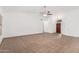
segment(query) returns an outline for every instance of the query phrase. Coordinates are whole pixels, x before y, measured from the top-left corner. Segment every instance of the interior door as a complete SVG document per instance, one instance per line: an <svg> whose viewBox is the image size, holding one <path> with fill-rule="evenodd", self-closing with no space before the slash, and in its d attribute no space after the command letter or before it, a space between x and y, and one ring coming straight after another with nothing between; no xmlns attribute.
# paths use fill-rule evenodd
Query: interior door
<svg viewBox="0 0 79 59"><path fill-rule="evenodd" d="M61 33L61 23L57 23L56 26L56 33Z"/></svg>

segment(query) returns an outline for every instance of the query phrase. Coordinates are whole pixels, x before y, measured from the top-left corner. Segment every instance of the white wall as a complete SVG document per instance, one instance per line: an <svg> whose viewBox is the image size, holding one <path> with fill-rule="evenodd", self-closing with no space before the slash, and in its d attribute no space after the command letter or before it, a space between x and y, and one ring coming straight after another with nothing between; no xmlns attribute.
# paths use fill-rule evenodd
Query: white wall
<svg viewBox="0 0 79 59"><path fill-rule="evenodd" d="M43 26L41 25L43 25L41 21L39 20L41 19L40 15L32 13L28 13L16 12L7 12L5 13L4 22L4 26L5 24L4 29L4 37L10 37L24 35L33 34L38 33L42 33L43 29ZM79 37L79 9L75 10L74 10L67 12L65 12L61 15L63 16L62 21L63 21L62 24L62 32L64 35L75 36ZM49 21L44 22L45 27L44 25L44 31L47 32L52 33L56 32L56 16L53 15L49 17L48 20Z"/></svg>
<svg viewBox="0 0 79 59"><path fill-rule="evenodd" d="M47 21L44 22L44 31L50 33L55 33L56 31L56 21L54 20L56 20L54 16L52 15L50 15L47 20Z"/></svg>
<svg viewBox="0 0 79 59"><path fill-rule="evenodd" d="M5 12L5 14L4 21L5 19L4 23L5 27L4 25L4 37L10 37L24 35L33 34L38 33L42 33L42 28L43 30L42 26L42 22L40 20L40 16L38 14L30 13L16 12Z"/></svg>
<svg viewBox="0 0 79 59"><path fill-rule="evenodd" d="M62 30L63 34L71 36L74 36L79 37L79 9L78 9L76 10L75 10L65 13L65 15L63 19Z"/></svg>
<svg viewBox="0 0 79 59"><path fill-rule="evenodd" d="M0 36L0 44L1 44L3 37L3 23L2 24L1 26L0 24L0 29L2 32ZM2 17L2 21L0 23L3 22L3 15L3 11L1 6L0 9L0 14Z"/></svg>
<svg viewBox="0 0 79 59"><path fill-rule="evenodd" d="M61 30L62 34L66 35L71 36L79 37L79 9L78 8L76 9L71 11L60 13L62 14L57 13L59 14L56 13L56 14L51 16L51 17L48 18L48 22L45 22L45 31L51 33L57 32L56 31L56 15L58 16L62 16Z"/></svg>

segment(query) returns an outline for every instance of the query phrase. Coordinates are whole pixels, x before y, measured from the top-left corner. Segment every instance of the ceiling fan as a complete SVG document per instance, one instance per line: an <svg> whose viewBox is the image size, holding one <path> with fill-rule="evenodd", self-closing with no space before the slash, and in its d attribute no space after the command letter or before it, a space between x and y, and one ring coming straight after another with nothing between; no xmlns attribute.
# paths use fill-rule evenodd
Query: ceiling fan
<svg viewBox="0 0 79 59"><path fill-rule="evenodd" d="M52 11L47 10L47 7L45 6L43 6L43 11L41 12L43 16L45 16L54 15L50 12Z"/></svg>

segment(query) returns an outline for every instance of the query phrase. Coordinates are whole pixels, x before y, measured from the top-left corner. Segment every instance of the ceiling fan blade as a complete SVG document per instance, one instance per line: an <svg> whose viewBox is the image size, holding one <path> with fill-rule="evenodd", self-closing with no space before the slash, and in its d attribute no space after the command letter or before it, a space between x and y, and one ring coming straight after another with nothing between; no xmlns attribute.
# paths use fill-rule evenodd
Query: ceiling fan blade
<svg viewBox="0 0 79 59"><path fill-rule="evenodd" d="M49 10L47 13L48 15L52 15Z"/></svg>
<svg viewBox="0 0 79 59"><path fill-rule="evenodd" d="M50 15L54 15L52 14L47 14Z"/></svg>

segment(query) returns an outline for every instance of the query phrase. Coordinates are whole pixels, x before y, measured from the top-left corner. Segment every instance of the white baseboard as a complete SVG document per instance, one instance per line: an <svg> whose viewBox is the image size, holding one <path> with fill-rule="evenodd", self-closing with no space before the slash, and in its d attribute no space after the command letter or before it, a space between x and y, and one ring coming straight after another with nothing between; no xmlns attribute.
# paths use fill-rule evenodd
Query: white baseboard
<svg viewBox="0 0 79 59"><path fill-rule="evenodd" d="M65 35L75 37L79 37L79 35L75 35L64 33L63 34Z"/></svg>
<svg viewBox="0 0 79 59"><path fill-rule="evenodd" d="M4 38L14 37L23 36L27 35L38 34L43 32L35 32L37 33L33 33L23 34L16 35L8 36L4 36Z"/></svg>

